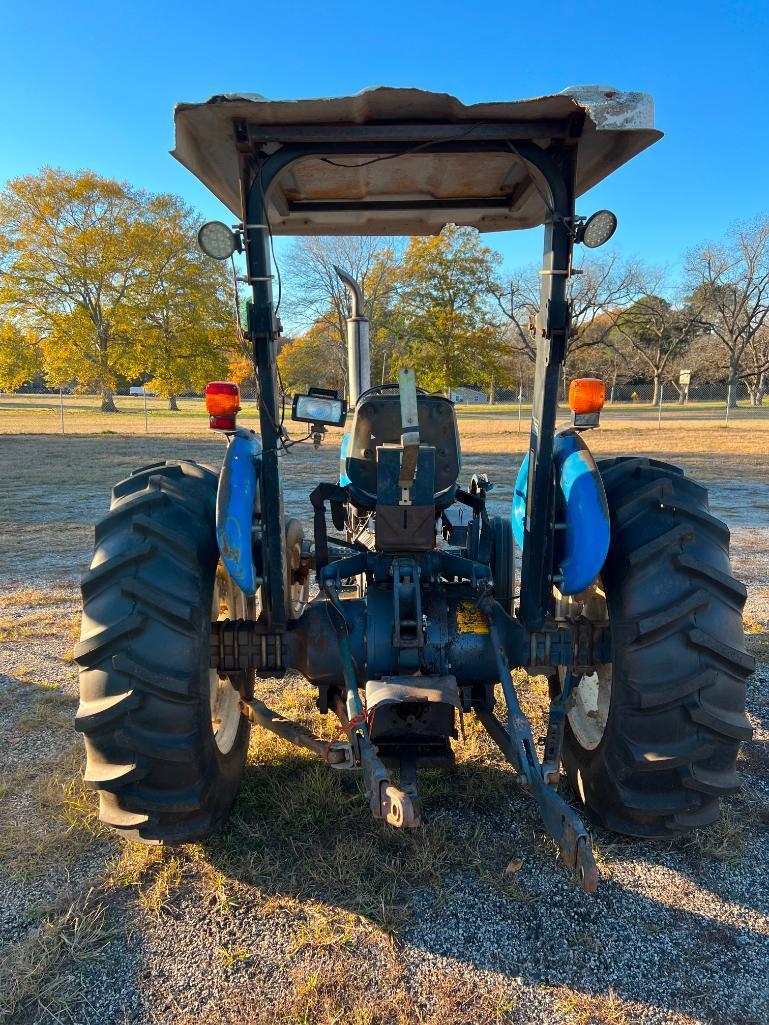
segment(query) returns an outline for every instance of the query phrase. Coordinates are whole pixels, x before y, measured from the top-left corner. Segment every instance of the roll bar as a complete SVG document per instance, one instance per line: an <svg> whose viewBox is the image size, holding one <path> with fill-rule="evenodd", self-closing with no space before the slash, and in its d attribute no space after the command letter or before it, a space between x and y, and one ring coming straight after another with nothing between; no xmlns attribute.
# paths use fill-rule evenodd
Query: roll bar
<svg viewBox="0 0 769 1025"><path fill-rule="evenodd" d="M446 141L438 132L430 152L513 152L531 168L531 184L542 192L549 213L545 222L540 294L540 312L536 321L537 351L530 443L530 463L523 557L520 615L528 629L539 629L543 623L552 592L550 543L553 502L552 458L559 382L569 329L566 283L570 273L574 228L574 201L578 135L552 143L547 151L531 140L499 138ZM248 306L247 332L252 343L260 393L260 423L263 445L261 484L265 572L264 611L272 630L286 628L286 571L283 498L277 457L282 441L276 370L276 339L279 332L273 301L268 194L279 176L295 165L328 152L331 145L322 142L288 143L270 155L249 145L247 125L235 126L246 143L241 148L241 189L247 277L253 294ZM359 156L374 152L394 157L413 150L411 139L365 140L367 126L361 126L359 141L334 144L332 153ZM346 208L355 209L357 200L349 198Z"/></svg>

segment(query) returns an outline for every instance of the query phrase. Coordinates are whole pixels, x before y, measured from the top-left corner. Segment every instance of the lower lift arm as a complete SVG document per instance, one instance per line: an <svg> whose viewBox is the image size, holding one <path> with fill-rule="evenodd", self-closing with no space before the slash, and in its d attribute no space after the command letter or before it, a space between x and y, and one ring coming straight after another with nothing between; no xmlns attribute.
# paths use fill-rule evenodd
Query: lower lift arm
<svg viewBox="0 0 769 1025"><path fill-rule="evenodd" d="M490 639L494 649L500 681L508 710L508 724L507 729L486 705L481 702L474 704L474 710L488 732L517 771L521 784L530 789L539 807L544 824L559 847L562 859L570 869L577 872L582 888L590 893L597 888L598 877L590 835L576 812L568 806L546 779L543 768L539 761L530 725L519 703L504 649L495 626L493 600L487 593L480 600L480 607L488 624ZM557 765L560 760L560 750L550 752Z"/></svg>

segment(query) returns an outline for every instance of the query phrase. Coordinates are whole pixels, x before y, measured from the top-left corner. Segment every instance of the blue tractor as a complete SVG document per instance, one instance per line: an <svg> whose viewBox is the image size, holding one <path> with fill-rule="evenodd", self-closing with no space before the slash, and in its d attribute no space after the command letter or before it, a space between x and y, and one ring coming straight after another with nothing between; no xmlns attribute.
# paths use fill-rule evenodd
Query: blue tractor
<svg viewBox="0 0 769 1025"><path fill-rule="evenodd" d="M221 471L178 459L142 467L113 488L110 510L97 526L94 560L84 578L78 728L85 735L88 783L99 791L101 819L129 838L161 844L199 840L224 827L238 791L253 723L315 752L335 771L361 770L372 814L399 828L419 825L418 768L451 765L460 716L474 712L537 803L545 826L586 891L598 883L589 830L559 790L562 766L584 815L607 829L640 837L666 837L713 822L720 797L737 788L737 748L752 733L744 711L746 679L754 666L743 645L742 610L747 592L730 572L728 528L708 511L707 492L677 468L652 458L622 457L595 462L585 441L604 404L602 382L587 378L572 384L573 426L556 432L557 395L570 328L569 289L574 245L598 246L613 233L617 220L606 210L585 219L575 213L575 199L658 139L648 96L590 86L534 100L466 106L453 97L416 90L379 88L337 99L270 102L257 95L226 95L176 107L176 156L236 215L235 226L210 222L200 230L200 246L214 259L244 252L250 293L245 331L253 350L259 389L259 433L237 424L238 387L217 381L206 390L210 424L228 437ZM318 442L329 425L346 425L338 480L308 486L313 536L284 514L280 452L286 443L276 371L278 324L273 301L272 238L279 235L436 234L447 222L493 231L544 226L540 311L531 328L537 350L530 443L516 482L510 517L489 515L483 474L463 486L455 407L446 397L421 391L409 370L391 384L370 388L366 324L357 283L343 275L351 295L348 398L320 389L294 397L293 415ZM344 740L328 744L253 698L256 677L281 677L291 669L315 685L320 712L338 715ZM537 743L517 697L511 670L521 667L550 681L547 735ZM522 554L517 586L515 544Z"/></svg>

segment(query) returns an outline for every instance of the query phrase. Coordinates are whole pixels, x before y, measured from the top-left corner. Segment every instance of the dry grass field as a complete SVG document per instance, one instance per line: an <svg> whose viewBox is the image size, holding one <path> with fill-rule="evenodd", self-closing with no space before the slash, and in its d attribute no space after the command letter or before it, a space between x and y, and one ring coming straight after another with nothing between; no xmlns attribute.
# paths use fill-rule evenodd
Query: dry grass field
<svg viewBox="0 0 769 1025"><path fill-rule="evenodd" d="M61 401L58 394L0 394L0 434L62 434L62 405L65 434L199 434L206 424L206 416L203 398L178 398L178 412L169 411L167 400L148 395L146 422L143 397L122 395L114 397L119 412L106 415L100 412L98 398L86 395L65 395ZM676 403L664 403L662 411L663 431L675 425L676 429L689 430L706 424L706 431L755 429L769 431L769 405L754 410L743 404L731 411L726 425L724 404L712 402L696 402L681 407ZM518 431L518 404L507 403L490 405L461 405L456 406L462 427L463 439L483 434L490 426L494 434L526 434L531 406L525 403L521 406L521 427ZM603 431L639 423L657 429L658 407L637 403L619 403L613 406L606 406L603 413ZM257 420L258 407L255 399L243 399L242 421ZM561 404L559 415L565 425L569 415L567 405ZM301 425L295 425L296 432L301 433ZM479 419L484 426L472 424Z"/></svg>
<svg viewBox="0 0 769 1025"><path fill-rule="evenodd" d="M727 427L707 409L672 413L658 430L654 411L610 412L590 443L599 455L644 452L679 463L710 486L713 511L732 524L734 568L750 589L745 631L760 666L750 685L749 710L756 736L739 757L744 789L725 803L717 825L672 843L652 844L601 833L595 836L601 879L598 894L584 895L562 870L530 802L470 716L452 774L424 773L425 825L411 833L396 833L372 823L357 779L333 773L270 735L253 730L245 781L228 831L204 844L172 849L123 846L99 827L93 799L80 782L81 745L71 726L77 699L72 648L78 632L77 579L89 561L93 522L106 510L110 486L135 466L169 456L219 462L224 442L208 431L199 401L172 415L153 407L147 435L137 399L130 413L105 416L86 406L66 412L64 437L50 410L34 412L33 401L0 402L0 923L0 1023L12 1023L292 1025L766 1025L769 1013L769 417L736 415ZM516 410L479 413L460 410L465 476L486 468L498 483L491 498L504 511L527 435L517 431ZM282 461L288 510L309 525L308 482L335 478L337 441L330 436L319 452L301 445ZM262 681L262 695L281 711L326 731L304 680ZM546 702L541 679L520 679L522 698L535 723L541 724Z"/></svg>

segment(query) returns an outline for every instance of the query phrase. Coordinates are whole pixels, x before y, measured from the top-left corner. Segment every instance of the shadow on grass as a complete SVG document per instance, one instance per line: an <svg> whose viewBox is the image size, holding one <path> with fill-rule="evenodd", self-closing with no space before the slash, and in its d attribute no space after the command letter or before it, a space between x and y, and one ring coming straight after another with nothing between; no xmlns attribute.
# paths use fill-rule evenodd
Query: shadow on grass
<svg viewBox="0 0 769 1025"><path fill-rule="evenodd" d="M449 772L420 772L419 786L427 821L416 830L395 830L372 819L359 773L335 771L302 756L288 756L273 765L249 765L226 833L205 844L205 852L219 872L267 892L322 901L366 917L386 931L397 931L408 917L409 898L422 889L441 896L449 892L458 874L469 871L484 875L496 873L504 889L504 868L519 851L520 845L494 832L493 811L502 801L516 803L522 822L535 823L525 795L516 790L511 772L491 766L464 764Z"/></svg>

